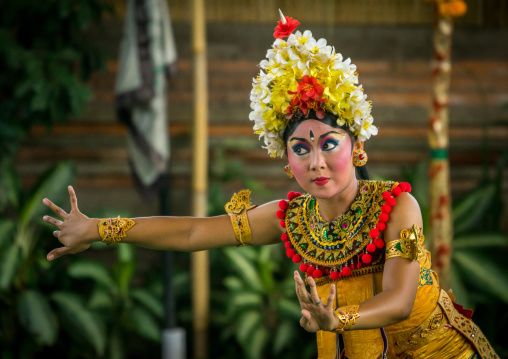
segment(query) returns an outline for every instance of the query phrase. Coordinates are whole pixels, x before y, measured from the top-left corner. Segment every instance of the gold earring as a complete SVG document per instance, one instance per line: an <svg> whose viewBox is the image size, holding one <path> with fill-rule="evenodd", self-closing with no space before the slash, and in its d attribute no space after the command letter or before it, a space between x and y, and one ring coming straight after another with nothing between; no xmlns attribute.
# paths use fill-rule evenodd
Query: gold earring
<svg viewBox="0 0 508 359"><path fill-rule="evenodd" d="M353 165L359 167L363 166L367 163L368 157L365 151L361 149L362 150L354 150L353 153Z"/></svg>
<svg viewBox="0 0 508 359"><path fill-rule="evenodd" d="M289 178L293 178L294 176L294 175L289 164L285 166L285 171L287 175Z"/></svg>

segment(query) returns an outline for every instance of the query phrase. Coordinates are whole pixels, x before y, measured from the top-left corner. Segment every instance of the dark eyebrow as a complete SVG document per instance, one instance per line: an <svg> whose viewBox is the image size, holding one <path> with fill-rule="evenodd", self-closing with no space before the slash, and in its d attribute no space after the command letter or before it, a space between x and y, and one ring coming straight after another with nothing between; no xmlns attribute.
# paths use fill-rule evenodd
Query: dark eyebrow
<svg viewBox="0 0 508 359"><path fill-rule="evenodd" d="M290 143L294 140L298 140L306 143L310 145L310 143L305 138L301 138L295 137L293 139L292 137L289 141Z"/></svg>

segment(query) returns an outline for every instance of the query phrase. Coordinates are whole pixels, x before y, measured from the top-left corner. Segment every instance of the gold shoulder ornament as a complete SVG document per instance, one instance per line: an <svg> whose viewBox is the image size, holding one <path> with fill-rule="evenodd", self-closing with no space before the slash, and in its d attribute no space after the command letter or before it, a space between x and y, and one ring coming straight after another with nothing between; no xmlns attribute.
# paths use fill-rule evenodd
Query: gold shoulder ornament
<svg viewBox="0 0 508 359"><path fill-rule="evenodd" d="M394 257L402 257L408 259L412 261L417 261L423 256L425 256L425 250L423 242L424 241L424 237L422 233L422 230L415 225L414 224L411 228L401 231L400 239L391 241L386 244L385 260Z"/></svg>
<svg viewBox="0 0 508 359"><path fill-rule="evenodd" d="M257 206L255 206L250 204L250 198L251 190L243 190L232 195L231 201L225 205L225 209L230 217L236 238L241 243L237 246L246 246L252 237L251 231L247 215L247 211Z"/></svg>

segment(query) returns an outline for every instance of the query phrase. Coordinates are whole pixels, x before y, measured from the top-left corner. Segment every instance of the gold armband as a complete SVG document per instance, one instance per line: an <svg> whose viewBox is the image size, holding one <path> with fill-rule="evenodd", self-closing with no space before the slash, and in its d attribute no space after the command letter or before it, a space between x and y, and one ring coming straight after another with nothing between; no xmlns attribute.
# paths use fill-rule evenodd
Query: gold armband
<svg viewBox="0 0 508 359"><path fill-rule="evenodd" d="M247 215L247 211L252 208L257 207L250 204L250 190L243 190L238 193L233 195L230 202L225 205L225 211L229 214L236 238L240 243L238 246L242 246L247 245L250 240L252 236L250 227Z"/></svg>
<svg viewBox="0 0 508 359"><path fill-rule="evenodd" d="M131 228L135 223L134 221L128 218L122 218L121 219L119 215L117 218L105 218L100 220L98 224L99 233L102 240L105 244L117 243L121 242L122 238L126 236L127 230Z"/></svg>
<svg viewBox="0 0 508 359"><path fill-rule="evenodd" d="M424 244L423 246L424 237L420 228L413 224L412 228L406 230L402 230L400 235L401 237L400 239L388 242L386 245L385 260L393 257L402 257L408 259L412 261L416 261L425 253Z"/></svg>
<svg viewBox="0 0 508 359"><path fill-rule="evenodd" d="M360 317L358 313L359 305L351 305L349 306L341 307L335 311L335 312L339 319L339 323L338 327L334 331L334 332L338 331L342 332L350 329L355 323L356 319Z"/></svg>

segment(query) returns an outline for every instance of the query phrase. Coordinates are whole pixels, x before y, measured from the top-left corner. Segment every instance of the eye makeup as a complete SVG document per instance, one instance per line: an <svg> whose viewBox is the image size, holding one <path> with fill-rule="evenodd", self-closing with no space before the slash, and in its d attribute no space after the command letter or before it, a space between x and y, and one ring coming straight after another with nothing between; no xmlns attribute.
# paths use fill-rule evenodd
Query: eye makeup
<svg viewBox="0 0 508 359"><path fill-rule="evenodd" d="M330 150L336 147L339 143L344 137L344 135L336 132L328 132L320 141L320 148L324 150ZM334 147L327 149L323 148L328 144L334 145L332 146Z"/></svg>
<svg viewBox="0 0 508 359"><path fill-rule="evenodd" d="M307 141L303 141L299 139L292 139L289 144L292 150L295 154L300 155L310 152L310 147Z"/></svg>

